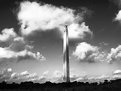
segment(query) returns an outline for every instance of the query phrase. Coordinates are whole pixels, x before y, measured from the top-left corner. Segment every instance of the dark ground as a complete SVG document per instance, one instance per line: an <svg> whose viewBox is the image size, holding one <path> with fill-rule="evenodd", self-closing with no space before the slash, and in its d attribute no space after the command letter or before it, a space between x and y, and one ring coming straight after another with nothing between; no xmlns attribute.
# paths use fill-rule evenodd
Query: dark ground
<svg viewBox="0 0 121 91"><path fill-rule="evenodd" d="M99 83L101 84L95 83L87 83L89 82L84 83L80 82L64 83L60 83L56 84L56 83L47 82L43 84L36 83L30 82L22 82L21 84L11 83L13 84L8 84L5 82L0 83L0 91L121 91L121 79L117 80L113 80L109 82L106 79L104 83Z"/></svg>

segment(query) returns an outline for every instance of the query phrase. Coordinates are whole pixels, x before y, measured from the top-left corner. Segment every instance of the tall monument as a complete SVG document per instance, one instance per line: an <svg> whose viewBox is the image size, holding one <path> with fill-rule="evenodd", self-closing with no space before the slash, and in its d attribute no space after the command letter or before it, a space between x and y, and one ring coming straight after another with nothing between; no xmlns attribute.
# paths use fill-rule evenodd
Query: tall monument
<svg viewBox="0 0 121 91"><path fill-rule="evenodd" d="M70 82L70 78L69 67L69 45L68 32L68 26L66 24L65 27L66 28L64 32L63 39L63 63L64 61L63 66L64 74L64 78L63 78L65 82L68 82L66 83Z"/></svg>

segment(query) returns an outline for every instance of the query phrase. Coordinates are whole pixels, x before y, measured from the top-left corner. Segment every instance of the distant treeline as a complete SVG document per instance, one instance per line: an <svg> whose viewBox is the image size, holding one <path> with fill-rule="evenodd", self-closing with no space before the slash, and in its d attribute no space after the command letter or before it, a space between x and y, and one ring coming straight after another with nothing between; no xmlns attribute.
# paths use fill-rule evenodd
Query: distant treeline
<svg viewBox="0 0 121 91"><path fill-rule="evenodd" d="M48 82L47 82L43 84L36 83L30 82L22 82L21 84L13 83L12 84L8 84L5 82L0 83L0 91L121 91L121 79L117 79L119 80L113 80L109 82L106 80L105 79L104 83L101 83L99 84L95 82L96 83L91 83L85 82L87 83L79 82L63 83L57 83L59 84Z"/></svg>

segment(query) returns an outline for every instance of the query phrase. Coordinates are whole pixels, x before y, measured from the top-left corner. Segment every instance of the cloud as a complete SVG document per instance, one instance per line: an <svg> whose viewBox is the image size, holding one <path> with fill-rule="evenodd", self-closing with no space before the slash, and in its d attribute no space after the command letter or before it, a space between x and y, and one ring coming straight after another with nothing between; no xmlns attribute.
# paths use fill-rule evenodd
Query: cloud
<svg viewBox="0 0 121 91"><path fill-rule="evenodd" d="M101 47L95 46L92 45L85 42L81 42L83 43L79 43L76 47L75 51L73 52L73 56L74 56L79 60L83 62L108 62L106 63L120 62L121 58L121 45L120 45L115 48L111 48L111 51L110 52L104 51L103 51Z"/></svg>
<svg viewBox="0 0 121 91"><path fill-rule="evenodd" d="M45 57L40 54L40 52L35 53L27 50L26 49L18 52L16 52L8 48L4 48L0 47L0 59L6 58L7 59L14 58L18 60L19 61L29 59L43 60L45 60Z"/></svg>
<svg viewBox="0 0 121 91"><path fill-rule="evenodd" d="M19 52L25 50L25 49L31 51L33 48L34 47L27 42L29 41L25 41L24 37L23 37L18 36L14 38L12 42L9 46L8 48L12 50L12 51Z"/></svg>
<svg viewBox="0 0 121 91"><path fill-rule="evenodd" d="M98 48L89 44L85 42L81 42L83 43L79 43L76 48L76 49L73 53L73 55L77 56L79 60L80 58L82 60L86 58L87 54L90 54L88 53L89 51L91 55L92 52L97 52L98 50Z"/></svg>
<svg viewBox="0 0 121 91"><path fill-rule="evenodd" d="M121 24L121 10L119 10L118 13L117 12L115 19L114 17L114 21L119 21ZM110 0L112 1L119 6L120 9L121 7L121 0Z"/></svg>
<svg viewBox="0 0 121 91"><path fill-rule="evenodd" d="M121 75L121 70L115 70L113 73L114 75L119 74Z"/></svg>
<svg viewBox="0 0 121 91"><path fill-rule="evenodd" d="M119 46L115 48L111 48L111 50L107 57L109 62L112 63L110 62L120 61L121 59L121 45L119 45Z"/></svg>
<svg viewBox="0 0 121 91"><path fill-rule="evenodd" d="M9 49L10 49L16 52L18 52L23 50L27 48L28 45L27 44L24 40L23 38L22 40L20 39L18 40L17 38L19 37L15 38L14 41L9 45ZM17 40L16 40L17 39Z"/></svg>
<svg viewBox="0 0 121 91"><path fill-rule="evenodd" d="M14 42L20 41L25 42L23 37L15 37L14 40Z"/></svg>
<svg viewBox="0 0 121 91"><path fill-rule="evenodd" d="M83 62L108 62L106 63L120 62L121 58L121 45L120 45L115 48L111 48L111 51L109 52L107 52L100 49L103 49L97 46L94 46L85 42L81 42L83 43L79 43L76 47L75 51L73 52L73 56L77 57L77 59Z"/></svg>
<svg viewBox="0 0 121 91"><path fill-rule="evenodd" d="M4 29L3 29L0 35L0 42L5 42L10 40L16 37L17 35L14 31L14 29L12 28L8 28L10 29L6 28Z"/></svg>
<svg viewBox="0 0 121 91"><path fill-rule="evenodd" d="M115 19L114 17L113 21L119 21L117 22L121 23L121 10L120 11L119 9L118 14L117 12ZM121 9L121 4L121 0L108 0L116 4L116 6L117 4L119 8L120 10Z"/></svg>
<svg viewBox="0 0 121 91"><path fill-rule="evenodd" d="M25 76L29 75L29 72L27 71L22 72L20 74L21 76Z"/></svg>
<svg viewBox="0 0 121 91"><path fill-rule="evenodd" d="M18 13L18 19L21 25L21 32L23 35L27 35L31 34L35 31L44 31L51 30L55 29L60 30L61 33L63 33L64 27L64 25L68 25L69 31L69 38L81 38L85 37L86 33L92 34L92 33L89 28L90 27L86 26L84 22L81 25L81 23L84 19L84 15L86 10L87 12L87 9L83 10L81 13L77 13L76 10L71 9L69 8L61 7L57 7L53 5L49 4L45 4L34 2L25 1L20 4L20 9Z"/></svg>
<svg viewBox="0 0 121 91"><path fill-rule="evenodd" d="M47 71L43 72L43 73L40 78L43 79L48 78L49 72L50 71Z"/></svg>
<svg viewBox="0 0 121 91"><path fill-rule="evenodd" d="M46 72L43 72L41 76L39 78L39 83L45 83L47 81L51 81L51 74L50 76L49 71L44 71Z"/></svg>
<svg viewBox="0 0 121 91"><path fill-rule="evenodd" d="M109 76L107 75L103 75L105 74L102 75L95 78L99 80L104 80L109 79Z"/></svg>
<svg viewBox="0 0 121 91"><path fill-rule="evenodd" d="M82 39L86 36L85 33L87 33L91 34L92 37L93 34L90 30L88 26L85 25L85 22L83 22L83 23L79 25L79 24L74 23L72 24L68 27L69 33L69 38L74 39L81 38Z"/></svg>
<svg viewBox="0 0 121 91"><path fill-rule="evenodd" d="M16 53L16 58L19 60L17 61L21 60L20 61L22 60L29 59L42 60L46 60L46 58L41 54L39 53L41 52L34 53L30 51L26 50L23 50L23 51Z"/></svg>
<svg viewBox="0 0 121 91"><path fill-rule="evenodd" d="M10 68L6 69L4 69L0 74L0 82L9 80L11 76L12 72L12 69Z"/></svg>
<svg viewBox="0 0 121 91"><path fill-rule="evenodd" d="M113 73L113 77L111 78L116 79L121 79L121 70L117 69L119 70L115 70Z"/></svg>
<svg viewBox="0 0 121 91"><path fill-rule="evenodd" d="M24 71L24 72L19 73L17 78L19 82L20 80L21 82L28 81L33 81L33 82L39 79L39 75L38 77L37 73L30 74L28 71Z"/></svg>
<svg viewBox="0 0 121 91"><path fill-rule="evenodd" d="M53 74L52 73L50 77L49 71L42 72L44 73L40 76L37 75L37 73L32 73L32 74L27 71L24 71L20 73L14 72L13 71L11 68L7 68L9 69L4 69L0 75L0 82L5 81L9 83L16 82L14 83L19 83L27 81L31 81L37 83L46 83L44 82L49 81L55 83L59 83L64 82L63 79L63 77L62 72L58 71L54 71ZM75 81L73 80L77 78L76 74L75 76L74 76L75 75L71 76L71 81Z"/></svg>
<svg viewBox="0 0 121 91"><path fill-rule="evenodd" d="M55 70L57 71L54 71L51 79L49 80L54 83L59 83L63 82L63 73L61 71Z"/></svg>
<svg viewBox="0 0 121 91"><path fill-rule="evenodd" d="M46 60L44 56L39 52L34 53L33 51L32 53L32 50L33 46L27 43L27 40L26 42L23 36L20 36L16 33L15 32L13 28L7 28L3 30L1 35L0 36L0 42L5 42L9 41L10 42L8 47L0 47L0 59L17 59L18 61L30 59L39 60Z"/></svg>
<svg viewBox="0 0 121 91"><path fill-rule="evenodd" d="M63 76L62 72L61 72L57 70L53 72L53 76L59 78L57 77L62 77Z"/></svg>
<svg viewBox="0 0 121 91"><path fill-rule="evenodd" d="M121 11L120 9L114 20L117 21L119 21L121 24Z"/></svg>
<svg viewBox="0 0 121 91"><path fill-rule="evenodd" d="M53 72L53 75L51 79L49 80L54 83L58 83L65 82L63 79L63 73L60 71L57 70ZM84 80L85 74L81 75L72 73L71 71L70 74L70 80L71 82L76 81L78 81L76 80L82 77L83 81Z"/></svg>
<svg viewBox="0 0 121 91"><path fill-rule="evenodd" d="M81 60L85 59L87 55L89 55L98 51L98 47L93 46L85 42L81 42L83 43L79 43L76 48L76 49L73 53L73 55L77 56L79 60L80 58Z"/></svg>
<svg viewBox="0 0 121 91"><path fill-rule="evenodd" d="M39 76L35 73L32 74L27 71L24 71L20 73L12 72L14 71L10 68L3 70L1 74L0 75L0 82L5 81L9 83L10 83L14 82L19 83L27 81L31 81L36 82L34 81L39 80Z"/></svg>
<svg viewBox="0 0 121 91"><path fill-rule="evenodd" d="M101 51L100 52L100 48L96 46L92 46L92 45L85 42L81 42L83 43L79 43L76 47L75 52L74 50L73 55L79 59L80 61L91 62L96 62L101 61L101 62L105 61L106 53Z"/></svg>
<svg viewBox="0 0 121 91"><path fill-rule="evenodd" d="M50 75L54 75L52 77L49 75L49 71L45 71L40 77L37 73L29 73L28 71L24 71L20 73L14 72L13 71L11 68L8 68L3 70L2 71L0 74L0 82L5 81L8 83L13 83L11 82L19 83L27 81L31 81L35 83L45 83L46 81L50 81L54 83L59 83L64 82L62 72L58 71L54 71L53 74ZM121 78L121 70L114 70L116 71L112 72L112 75L108 75L104 74L100 75L96 76L98 75L91 75L91 76L87 74L83 75L84 76L75 74L72 75L72 73L70 77L71 82L75 81L80 82L91 82L89 83L95 82L99 82L97 83L102 82L104 82L104 80L108 80L108 81L112 80L119 79Z"/></svg>
<svg viewBox="0 0 121 91"><path fill-rule="evenodd" d="M0 74L0 82L5 81L9 83L16 82L14 83L19 83L27 81L31 81L35 83L45 83L47 81L51 81L52 82L52 79L50 79L49 72L50 71L46 71L40 76L36 73L29 73L28 71L24 71L20 73L14 72L13 71L11 68L7 68L9 69L4 69ZM55 82L57 82L57 80L54 80L55 78L53 80Z"/></svg>
<svg viewBox="0 0 121 91"><path fill-rule="evenodd" d="M76 77L75 81L80 82L85 82L83 83L88 82L90 83L97 82L97 83L104 82L105 80L109 80L113 79L111 76L102 74L103 75L97 75L99 76L94 75L90 76L91 75L80 76Z"/></svg>

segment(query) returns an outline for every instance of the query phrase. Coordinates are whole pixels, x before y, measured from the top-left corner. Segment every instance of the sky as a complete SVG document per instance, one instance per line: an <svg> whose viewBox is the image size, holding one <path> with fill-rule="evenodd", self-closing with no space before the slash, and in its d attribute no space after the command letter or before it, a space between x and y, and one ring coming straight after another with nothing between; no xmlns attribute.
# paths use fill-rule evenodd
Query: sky
<svg viewBox="0 0 121 91"><path fill-rule="evenodd" d="M70 70L70 76L72 81L74 80L81 81L85 79L93 79L91 78L100 79L112 79L121 78L121 40L120 42L121 36L121 0L71 0L71 2L68 0L25 0L0 0L0 60L0 81L15 82L27 81L40 82L44 82L48 80L55 82L61 82L63 74L63 34L65 29L65 25L68 25L69 39L69 48Z"/></svg>

